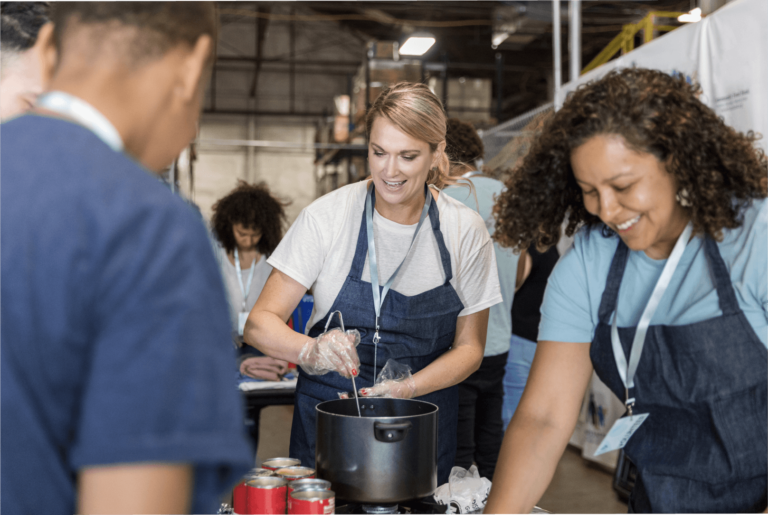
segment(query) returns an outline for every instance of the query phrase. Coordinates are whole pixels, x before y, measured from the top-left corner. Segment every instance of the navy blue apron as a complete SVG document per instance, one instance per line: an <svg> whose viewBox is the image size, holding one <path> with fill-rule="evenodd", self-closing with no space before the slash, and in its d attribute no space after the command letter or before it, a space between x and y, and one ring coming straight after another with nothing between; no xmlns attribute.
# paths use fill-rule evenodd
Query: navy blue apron
<svg viewBox="0 0 768 515"><path fill-rule="evenodd" d="M458 314L464 307L456 292L449 282L452 277L450 257L441 232L437 202L431 202L429 213L432 231L438 244L445 280L443 285L415 296L406 296L390 289L381 308L377 365L378 374L389 358L410 366L414 374L434 361L451 347L454 341ZM361 342L357 349L361 365L356 383L358 389L373 386L375 315L372 284L361 280L368 249L365 212L363 212L353 263L343 286L329 311L341 311L346 329L356 329L360 332ZM315 407L319 402L338 399L338 393L352 391L352 382L333 372L320 376L308 375L299 368L290 444L290 456L301 460L302 464L312 466L315 462L316 416ZM453 386L417 398L438 405L438 485L446 483L454 463L458 414L458 386ZM325 320L320 320L311 329L308 336L317 337L325 331ZM334 317L329 329L339 326L338 317Z"/></svg>
<svg viewBox="0 0 768 515"><path fill-rule="evenodd" d="M714 240L706 236L704 240L705 253L716 288L722 316L691 324L673 326L653 325L649 327L633 391L628 395L636 399L634 412L651 414L630 440L623 450L638 469L636 484L630 498L629 512L757 512L765 509L768 477L768 432L767 424L768 352L740 308L727 269ZM625 399L625 390L614 359L611 341L611 320L629 253L627 246L621 240L612 262L599 310L599 322L590 351L591 360L600 379L621 399ZM618 328L624 351L628 357L636 327Z"/></svg>

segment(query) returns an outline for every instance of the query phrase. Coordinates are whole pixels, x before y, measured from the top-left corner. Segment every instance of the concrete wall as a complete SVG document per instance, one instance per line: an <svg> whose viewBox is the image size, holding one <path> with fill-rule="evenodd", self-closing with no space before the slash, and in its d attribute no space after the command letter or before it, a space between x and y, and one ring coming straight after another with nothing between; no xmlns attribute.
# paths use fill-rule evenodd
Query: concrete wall
<svg viewBox="0 0 768 515"><path fill-rule="evenodd" d="M238 179L267 182L274 194L293 203L287 209L289 222L293 221L300 211L315 198L315 153L312 147L320 117L255 116L204 114L201 120L194 173L194 189L190 188L187 166L180 166L179 175L180 190L200 207L206 218L210 218L212 204L235 187ZM244 63L234 66L242 70L215 73L216 107L220 109L240 109L287 112L290 108L289 74L274 70L289 68L284 64L267 63L259 75L256 98L249 98L254 76L254 64ZM298 20L295 24L295 59L331 61L362 60L363 44L357 37L340 29L335 23ZM327 112L333 115L333 96L348 93L348 76L297 73L295 77L293 109L297 112ZM235 16L224 13L218 51L219 56L254 57L256 44L256 22L252 15ZM290 24L286 21L270 21L267 27L263 52L263 58L286 57L289 53ZM204 143L210 139L227 140L257 140L298 143L304 145L302 149L252 148ZM292 12L292 5L273 5L272 14L288 14ZM206 106L211 107L211 87L206 96ZM299 8L295 13L308 14Z"/></svg>
<svg viewBox="0 0 768 515"><path fill-rule="evenodd" d="M315 125L305 120L297 119L258 117L207 115L202 120L199 137L200 143L197 148L197 160L194 165L194 190L190 192L188 175L180 174L180 187L201 209L206 219L210 218L212 204L235 187L239 179L251 182L266 182L277 197L293 202L286 209L290 223L294 220L298 213L315 198L314 161L314 150L264 148L250 149L241 146L217 145L204 142L212 139L259 140L287 142L311 145L315 136Z"/></svg>

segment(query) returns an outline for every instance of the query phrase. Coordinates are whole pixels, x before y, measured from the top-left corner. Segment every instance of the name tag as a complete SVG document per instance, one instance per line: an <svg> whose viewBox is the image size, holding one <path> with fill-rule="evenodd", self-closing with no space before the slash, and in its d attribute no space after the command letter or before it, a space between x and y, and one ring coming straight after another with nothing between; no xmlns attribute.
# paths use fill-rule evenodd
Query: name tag
<svg viewBox="0 0 768 515"><path fill-rule="evenodd" d="M594 455L595 456L611 451L624 448L628 441L644 422L648 418L649 414L634 414L634 415L618 419L600 444Z"/></svg>
<svg viewBox="0 0 768 515"><path fill-rule="evenodd" d="M240 312L238 315L238 333L241 337L244 333L244 327L249 314L248 312Z"/></svg>

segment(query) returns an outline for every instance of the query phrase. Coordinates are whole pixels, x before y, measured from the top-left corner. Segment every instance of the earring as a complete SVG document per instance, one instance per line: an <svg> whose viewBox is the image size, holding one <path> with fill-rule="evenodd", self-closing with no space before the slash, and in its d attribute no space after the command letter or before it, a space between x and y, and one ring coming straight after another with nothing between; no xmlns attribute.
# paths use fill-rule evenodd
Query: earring
<svg viewBox="0 0 768 515"><path fill-rule="evenodd" d="M676 200L683 208L692 206L689 195L688 190L682 187L676 195Z"/></svg>

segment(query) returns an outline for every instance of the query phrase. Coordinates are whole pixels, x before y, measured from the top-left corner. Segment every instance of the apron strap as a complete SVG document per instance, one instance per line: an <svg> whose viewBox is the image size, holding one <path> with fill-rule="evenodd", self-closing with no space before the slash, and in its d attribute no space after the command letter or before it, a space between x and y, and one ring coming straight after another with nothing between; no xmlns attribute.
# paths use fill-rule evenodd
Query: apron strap
<svg viewBox="0 0 768 515"><path fill-rule="evenodd" d="M363 208L360 227L353 260L348 277L352 277L355 279L361 279L367 254L368 247L367 238L367 227L365 213L365 208Z"/></svg>
<svg viewBox="0 0 768 515"><path fill-rule="evenodd" d="M452 269L450 255L444 241L443 235L440 229L439 211L437 205L437 201L435 201L430 205L429 216L434 236L437 242L440 253L442 264L445 276L445 284L448 284L452 277ZM431 192L428 187L428 194L431 194Z"/></svg>
<svg viewBox="0 0 768 515"><path fill-rule="evenodd" d="M629 249L618 236L618 245L613 258L606 283L606 286L602 296L598 314L598 320L609 325L611 314L615 311L620 287L628 259L629 253Z"/></svg>
<svg viewBox="0 0 768 515"><path fill-rule="evenodd" d="M716 242L712 238L707 235L704 239L705 254L709 262L710 267L712 271L717 292L719 306L724 315L734 315L742 312L732 285L730 274L723 260Z"/></svg>

